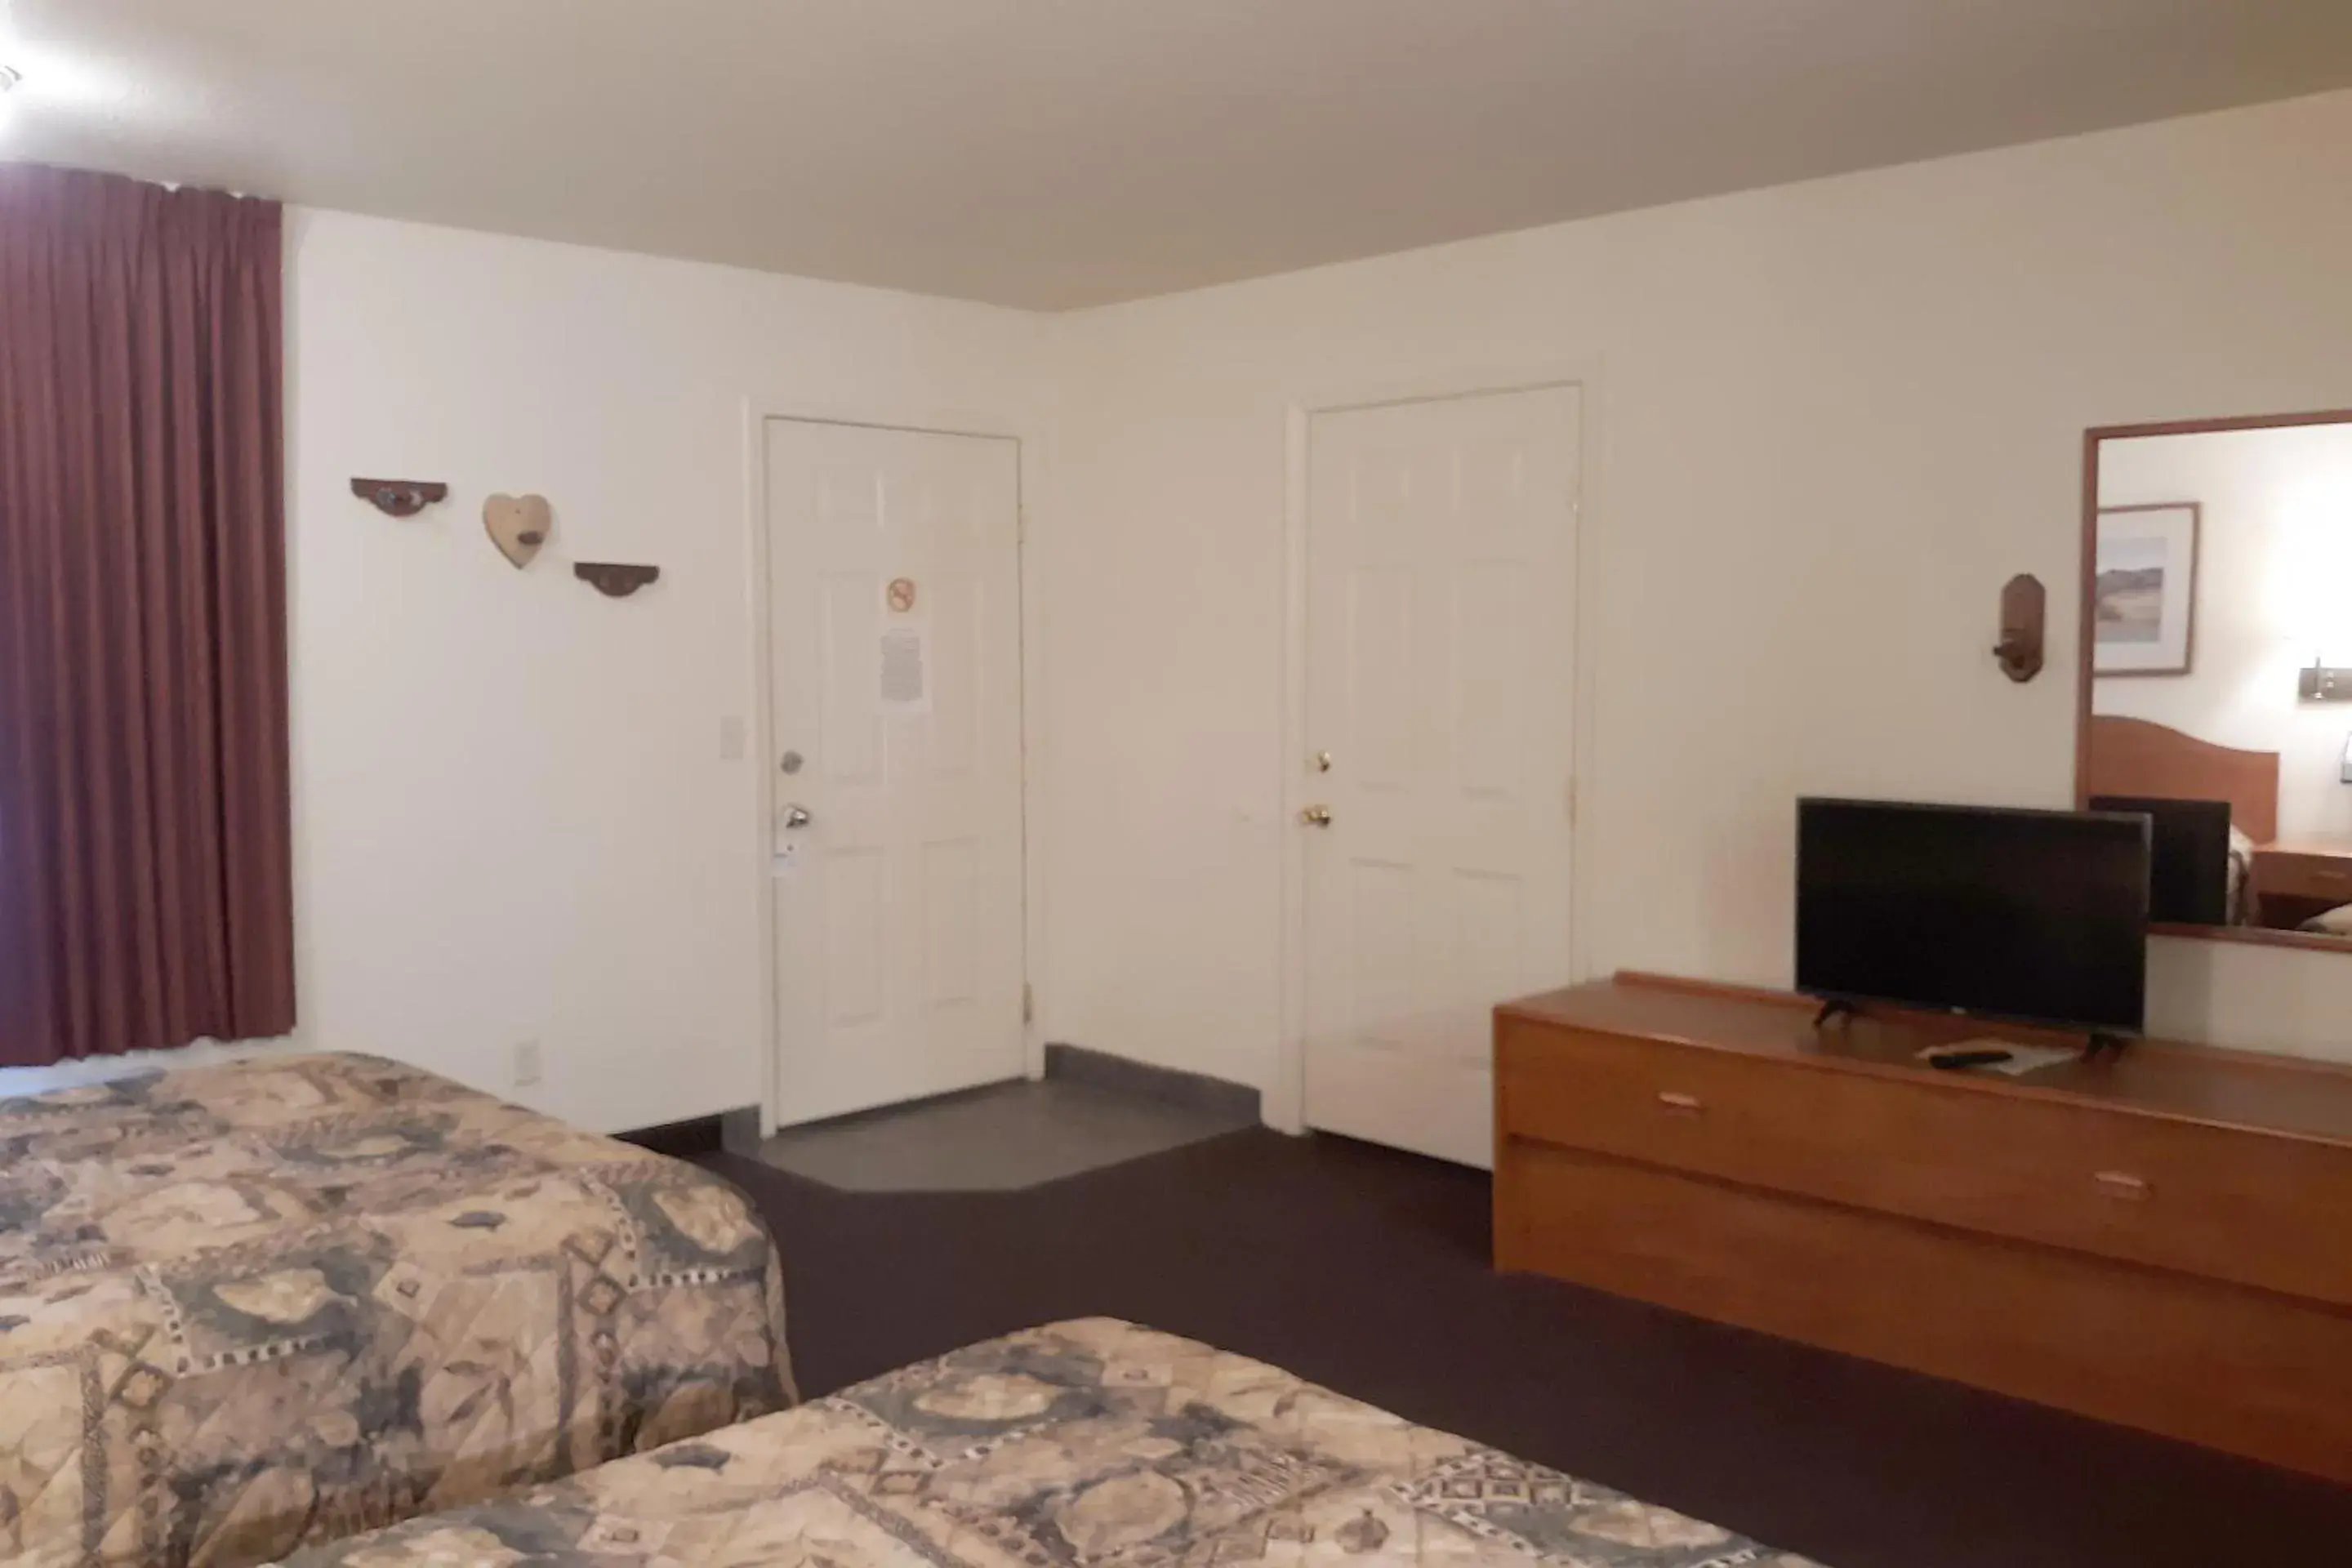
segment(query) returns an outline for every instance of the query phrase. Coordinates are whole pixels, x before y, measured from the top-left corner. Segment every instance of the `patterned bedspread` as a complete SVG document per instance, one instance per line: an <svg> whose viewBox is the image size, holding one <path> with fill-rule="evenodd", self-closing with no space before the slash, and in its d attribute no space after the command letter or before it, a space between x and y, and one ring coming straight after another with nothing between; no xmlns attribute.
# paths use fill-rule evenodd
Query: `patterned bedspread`
<svg viewBox="0 0 2352 1568"><path fill-rule="evenodd" d="M791 1404L778 1258L763 1226L739 1194L702 1173L377 1058L316 1055L205 1067L0 1102L0 1561L44 1565L197 1564L240 1568L323 1541L498 1495Z"/></svg>
<svg viewBox="0 0 2352 1568"><path fill-rule="evenodd" d="M671 1564L736 1568L1298 1568L1360 1563L1367 1568L1527 1568L1530 1561L1584 1568L1806 1568L1800 1559L1329 1393L1269 1366L1121 1322L1096 1320L1034 1330L880 1378L802 1409L669 1447L509 1500L428 1519L298 1557L299 1568L627 1568Z"/></svg>

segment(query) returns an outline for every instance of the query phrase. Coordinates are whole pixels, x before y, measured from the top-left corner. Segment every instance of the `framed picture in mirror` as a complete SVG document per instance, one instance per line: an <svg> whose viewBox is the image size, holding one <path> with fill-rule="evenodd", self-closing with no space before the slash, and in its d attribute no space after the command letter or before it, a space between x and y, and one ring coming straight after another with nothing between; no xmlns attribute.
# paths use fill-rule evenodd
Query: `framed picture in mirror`
<svg viewBox="0 0 2352 1568"><path fill-rule="evenodd" d="M2098 513L2091 608L2095 676L2188 676L2192 667L2200 507L2195 502L2102 507Z"/></svg>

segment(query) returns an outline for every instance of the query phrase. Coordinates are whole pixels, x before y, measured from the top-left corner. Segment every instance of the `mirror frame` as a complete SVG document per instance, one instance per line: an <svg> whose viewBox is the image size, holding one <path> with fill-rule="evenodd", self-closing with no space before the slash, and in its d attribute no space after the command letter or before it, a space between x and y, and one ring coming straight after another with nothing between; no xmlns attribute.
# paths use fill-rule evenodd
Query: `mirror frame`
<svg viewBox="0 0 2352 1568"><path fill-rule="evenodd" d="M2112 440L2352 423L2352 407L2300 413L2157 422L2090 427L2084 434L2078 600L2078 638L2074 802L2077 810L2088 809L2095 622L2093 602L2096 574L2097 530L2100 509L2100 456L2105 442ZM2152 935L2352 954L2352 938L2258 927L2193 925L2156 922L2148 927Z"/></svg>

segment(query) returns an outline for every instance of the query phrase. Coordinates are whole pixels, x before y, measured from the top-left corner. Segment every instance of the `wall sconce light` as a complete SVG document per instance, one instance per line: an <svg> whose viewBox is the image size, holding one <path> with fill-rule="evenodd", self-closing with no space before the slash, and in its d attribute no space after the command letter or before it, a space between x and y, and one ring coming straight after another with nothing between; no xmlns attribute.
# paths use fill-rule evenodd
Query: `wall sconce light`
<svg viewBox="0 0 2352 1568"><path fill-rule="evenodd" d="M2000 602L2000 641L1991 649L2004 673L2014 682L2029 682L2043 668L2046 596L2042 584L2032 574L2018 574L2004 586Z"/></svg>
<svg viewBox="0 0 2352 1568"><path fill-rule="evenodd" d="M2352 668L2325 666L2315 661L2298 671L2298 695L2301 700L2321 702L2352 701Z"/></svg>

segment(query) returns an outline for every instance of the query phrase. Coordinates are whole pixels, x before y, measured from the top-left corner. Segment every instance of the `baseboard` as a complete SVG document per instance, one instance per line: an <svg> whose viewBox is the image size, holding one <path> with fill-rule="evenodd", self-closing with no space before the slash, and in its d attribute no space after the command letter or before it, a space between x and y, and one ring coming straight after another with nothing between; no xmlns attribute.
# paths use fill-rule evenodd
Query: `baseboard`
<svg viewBox="0 0 2352 1568"><path fill-rule="evenodd" d="M722 1113L614 1134L619 1140L656 1152L677 1158L691 1158L718 1152L755 1153L761 1145L761 1115L757 1106L738 1108Z"/></svg>
<svg viewBox="0 0 2352 1568"><path fill-rule="evenodd" d="M1045 1048L1045 1076L1049 1079L1082 1082L1121 1092L1255 1121L1262 1118L1261 1094L1257 1089L1206 1075L1160 1067L1076 1046L1049 1042Z"/></svg>

